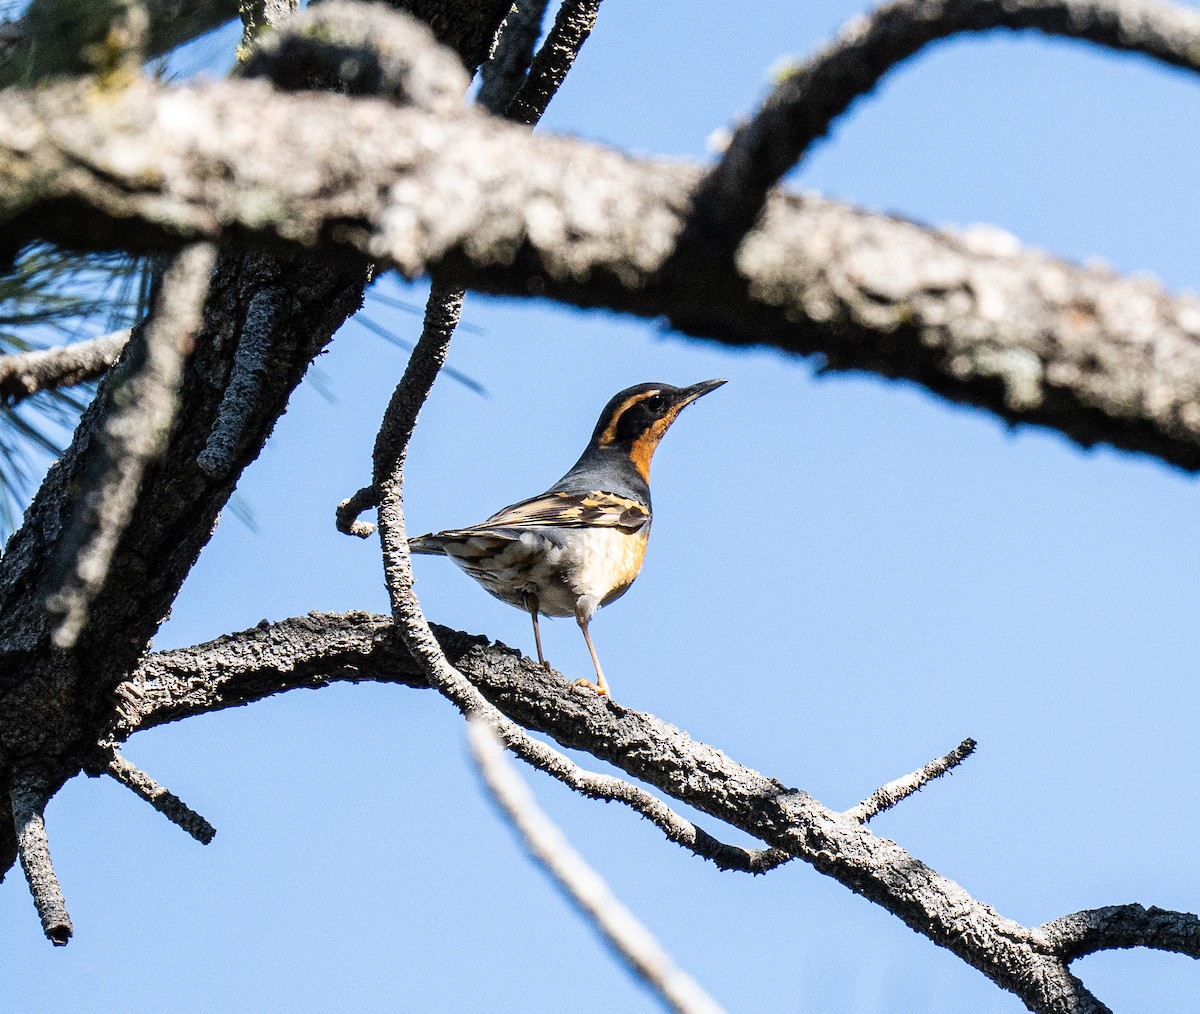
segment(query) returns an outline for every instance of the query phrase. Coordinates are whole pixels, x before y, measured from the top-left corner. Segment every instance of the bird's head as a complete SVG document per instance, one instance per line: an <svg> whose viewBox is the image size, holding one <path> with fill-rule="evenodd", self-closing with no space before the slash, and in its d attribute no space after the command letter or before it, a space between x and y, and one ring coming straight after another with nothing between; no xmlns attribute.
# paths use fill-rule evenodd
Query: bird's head
<svg viewBox="0 0 1200 1014"><path fill-rule="evenodd" d="M591 441L592 448L605 453L618 452L628 456L644 480L648 482L651 459L659 441L684 407L725 383L724 379L714 379L683 388L657 383L640 384L622 391L613 397L602 412Z"/></svg>

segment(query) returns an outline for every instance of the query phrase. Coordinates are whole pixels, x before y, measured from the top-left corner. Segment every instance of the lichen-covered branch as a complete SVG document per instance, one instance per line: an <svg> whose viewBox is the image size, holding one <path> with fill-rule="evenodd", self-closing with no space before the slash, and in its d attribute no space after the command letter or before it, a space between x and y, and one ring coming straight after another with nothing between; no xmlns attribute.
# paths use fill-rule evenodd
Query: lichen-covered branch
<svg viewBox="0 0 1200 1014"><path fill-rule="evenodd" d="M15 404L40 391L73 386L102 376L113 364L129 340L131 333L130 329L124 329L110 334L48 349L0 356L0 396L10 404Z"/></svg>
<svg viewBox="0 0 1200 1014"><path fill-rule="evenodd" d="M368 95L434 112L453 113L459 109L470 78L453 52L436 44L433 34L427 25L378 5L332 0L309 8L289 21L286 29L268 32L242 68L248 77L269 77L277 87L290 91L332 90L355 96Z"/></svg>
<svg viewBox="0 0 1200 1014"><path fill-rule="evenodd" d="M1035 30L1050 35L1085 40L1110 49L1141 53L1168 64L1194 71L1200 70L1200 10L1161 0L896 0L848 23L836 40L807 61L789 70L753 117L737 129L721 159L697 193L695 239L731 250L749 229L762 208L768 192L850 106L855 99L870 92L889 70L934 42L962 33L978 33L996 29Z"/></svg>
<svg viewBox="0 0 1200 1014"><path fill-rule="evenodd" d="M954 952L1039 1012L1098 1012L1105 1009L1066 969L1067 962L1095 948L1098 924L1111 941L1119 924L1129 941L1138 934L1128 906L1112 910L1124 919L1069 916L1040 928L1028 928L1008 920L892 842L876 837L856 820L826 808L810 796L751 769L654 716L626 709L612 709L603 699L575 692L567 680L504 646L445 628L434 629L449 664L508 718L569 748L583 750L670 795L773 845L777 855L792 854L903 919L913 929ZM119 741L139 730L196 714L242 704L291 688L319 686L332 681L374 680L428 687L424 669L399 642L388 619L363 613L336 615L315 613L218 639L205 645L148 656L133 679L118 688L119 714L109 733ZM1187 934L1197 925L1195 915L1168 913L1143 921L1144 945L1190 953Z"/></svg>
<svg viewBox="0 0 1200 1014"><path fill-rule="evenodd" d="M412 274L433 270L447 283L524 296L533 291L571 303L663 317L684 331L737 344L771 344L790 352L822 355L831 369L857 369L916 380L940 395L986 407L1009 421L1052 425L1086 446L1101 441L1200 470L1200 300L1167 295L1153 282L1053 260L991 230L958 235L816 199L776 193L739 250L736 272L717 258L684 275L662 272L685 225L698 169L631 158L577 141L536 135L468 111L446 117L333 95L274 94L253 82L227 82L172 90L141 82L99 106L69 87L9 95L0 117L0 186L0 218L9 236L67 238L103 243L176 242L197 234L296 249L318 244L358 250ZM268 171L281 163L305 169L283 175ZM371 144L347 145L346 136L369 138Z"/></svg>

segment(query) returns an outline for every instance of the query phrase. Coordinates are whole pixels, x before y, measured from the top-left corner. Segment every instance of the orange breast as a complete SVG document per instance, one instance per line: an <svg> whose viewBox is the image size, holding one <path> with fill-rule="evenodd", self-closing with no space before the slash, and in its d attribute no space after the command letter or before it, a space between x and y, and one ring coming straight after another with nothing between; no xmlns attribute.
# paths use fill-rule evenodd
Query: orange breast
<svg viewBox="0 0 1200 1014"><path fill-rule="evenodd" d="M649 535L649 525L632 534L614 531L604 547L603 578L595 582L595 593L600 605L606 605L618 598L629 588L638 575L643 564Z"/></svg>

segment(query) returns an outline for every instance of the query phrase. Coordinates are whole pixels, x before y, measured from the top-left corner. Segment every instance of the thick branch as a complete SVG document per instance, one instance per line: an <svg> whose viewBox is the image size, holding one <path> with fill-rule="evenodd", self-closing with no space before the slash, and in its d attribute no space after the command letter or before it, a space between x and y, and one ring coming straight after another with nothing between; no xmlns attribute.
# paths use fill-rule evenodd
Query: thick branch
<svg viewBox="0 0 1200 1014"><path fill-rule="evenodd" d="M1041 927L1041 931L1060 955L1068 962L1100 950L1144 947L1184 954L1194 958L1200 958L1200 919L1196 915L1133 904L1077 912L1054 920Z"/></svg>
<svg viewBox="0 0 1200 1014"><path fill-rule="evenodd" d="M903 919L911 928L946 947L1040 1011L1099 1011L1104 1009L1066 969L1057 946L1040 930L1028 929L1004 918L891 842L877 838L858 823L824 807L809 796L746 767L654 716L611 706L602 699L574 692L568 681L505 647L439 627L436 633L450 663L506 715L526 728L549 735L566 748L582 749L661 790L802 859ZM333 680L377 680L423 686L423 670L393 637L387 619L360 613L336 616L313 613L191 648L149 656L135 678L119 688L119 716L112 734L122 740L135 731L195 714L245 703L294 686L318 686Z"/></svg>
<svg viewBox="0 0 1200 1014"><path fill-rule="evenodd" d="M113 555L107 582L97 595L75 654L53 651L43 595L54 586L46 565L72 514L67 508L84 480L85 467L108 420L110 376L83 418L70 448L50 472L0 562L0 736L10 756L39 751L59 757L88 752L96 741L78 742L79 730L92 728L108 708L110 689L128 675L173 601L245 466L254 460L308 366L345 319L359 307L368 273L364 257L346 249L329 251L291 250L285 259L227 247L214 275L205 320L183 378L178 419L166 452L148 468L131 522ZM238 344L229 330L245 320L257 296L273 290L283 291L269 340L271 364L247 414L237 411L237 446L232 467L214 476L196 463L217 423ZM438 23L434 31L442 41L490 38L505 11L498 9L487 23L492 0L429 0L425 5ZM242 123L255 133L270 132L256 113ZM214 125L213 144L224 145L230 124ZM52 791L73 771L55 767ZM121 90L111 81L102 106ZM78 97L96 93L90 84L80 83ZM170 113L162 124L169 130L181 123ZM0 108L7 110L16 91L10 91ZM5 841L0 839L0 853L12 854ZM0 776L9 757L0 754ZM262 170L276 175L277 163ZM66 236L68 244L86 238Z"/></svg>
<svg viewBox="0 0 1200 1014"><path fill-rule="evenodd" d="M209 244L198 244L182 252L167 271L151 318L138 335L135 362L126 359L123 375L114 377L105 392L113 404L96 450L84 467L86 487L76 493L75 513L56 548L56 566L62 576L46 600L47 608L60 620L53 634L57 648L72 648L87 620L89 606L108 574L113 553L130 520L146 468L162 451L175 416L183 365L202 322L202 312L217 251Z"/></svg>
<svg viewBox="0 0 1200 1014"><path fill-rule="evenodd" d="M1200 71L1200 11L1157 0L897 0L850 22L832 44L788 73L749 122L739 127L721 160L696 194L697 237L730 250L753 224L769 191L857 98L870 92L889 70L933 42L962 33L978 33L1000 28L1037 30L1048 35L1081 39L1112 49L1137 52L1177 67Z"/></svg>
<svg viewBox="0 0 1200 1014"><path fill-rule="evenodd" d="M15 404L40 391L72 386L102 376L113 364L129 340L131 332L128 328L107 335L49 349L9 355L0 357L0 396L10 404Z"/></svg>
<svg viewBox="0 0 1200 1014"><path fill-rule="evenodd" d="M22 137L21 145L1 149L0 205L8 234L118 244L146 241L177 243L196 234L288 246L347 245L394 264L410 275L433 269L447 282L522 296L534 291L571 303L667 317L678 329L736 344L768 343L796 353L822 353L832 369L863 369L915 380L946 397L984 406L1011 421L1050 424L1087 446L1101 440L1200 470L1200 301L1165 295L1154 283L1055 261L994 233L952 234L814 199L776 194L739 251L736 274L718 259L697 262L691 275L661 274L683 229L698 174L694 168L631 159L578 141L538 136L468 112L447 118L339 96L273 94L252 82L231 82L170 91L141 83L99 105L68 88L12 94L0 114L0 138ZM306 167L304 172L273 174L278 164ZM346 136L370 138L370 144L346 145Z"/></svg>

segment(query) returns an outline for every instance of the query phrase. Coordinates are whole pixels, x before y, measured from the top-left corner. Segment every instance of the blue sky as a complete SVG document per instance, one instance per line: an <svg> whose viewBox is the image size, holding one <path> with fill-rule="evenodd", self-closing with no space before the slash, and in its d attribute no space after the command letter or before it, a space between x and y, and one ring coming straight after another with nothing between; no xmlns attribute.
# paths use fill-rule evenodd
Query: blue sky
<svg viewBox="0 0 1200 1014"><path fill-rule="evenodd" d="M578 456L605 401L629 383L727 377L730 383L686 412L662 444L654 468L655 525L645 568L632 591L593 621L592 632L619 701L670 720L742 761L841 808L972 735L981 747L961 769L871 825L1011 918L1033 924L1082 908L1133 901L1199 911L1196 640L1200 555L1196 480L1148 459L1105 449L1083 451L1050 431L1011 427L903 384L863 376L814 377L812 363L763 350L735 351L673 335L654 322L472 295L449 362L487 387L485 398L443 376L422 416L406 475L411 530L467 524L552 483ZM366 685L297 693L135 736L126 753L218 826L215 843L203 849L112 781L76 779L50 804L48 829L77 934L63 951L46 944L19 874L0 889L6 1005L36 1011L650 1011L658 1009L525 857L481 793L467 758L461 719L432 693ZM940 45L906 65L854 109L788 183L935 225L987 222L1069 260L1100 258L1124 271L1148 271L1176 290L1199 285L1197 139L1198 81L1147 61L1029 35L998 34ZM1017 1012L1021 1004L881 910L797 862L762 878L717 873L628 811L583 800L542 776L526 772L544 808L672 952L730 1011ZM260 521L257 533L226 517L156 642L168 648L311 610L387 609L376 544L336 534L332 508L367 479L374 428L404 362L400 351L350 322L318 365L332 401L306 384L239 488ZM754 107L778 58L806 54L862 7L851 2L800 5L605 1L597 28L541 127L602 141L632 152L704 159L707 135ZM1088 958L1073 968L1115 1011L1191 1010L1200 995L1200 968L1182 957L1126 951ZM418 559L418 589L430 619L533 650L526 616L490 598L446 560ZM548 657L572 677L591 671L583 641L571 621L543 622ZM370 318L412 339L420 317L369 303ZM237 34L223 32L179 61L185 71L215 60ZM420 307L425 290L387 277L379 291Z"/></svg>

